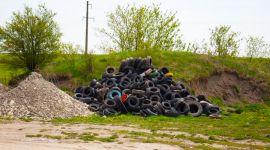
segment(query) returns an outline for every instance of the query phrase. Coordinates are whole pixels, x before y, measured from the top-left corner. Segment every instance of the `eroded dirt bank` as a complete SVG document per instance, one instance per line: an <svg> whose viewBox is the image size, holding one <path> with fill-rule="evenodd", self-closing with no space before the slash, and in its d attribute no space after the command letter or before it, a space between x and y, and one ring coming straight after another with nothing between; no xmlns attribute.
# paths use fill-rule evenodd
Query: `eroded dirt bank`
<svg viewBox="0 0 270 150"><path fill-rule="evenodd" d="M262 100L263 96L269 96L266 94L269 94L266 89L267 85L267 81L257 81L255 80L240 74L233 70L225 69L224 71L220 71L214 72L211 75L208 79L200 78L194 82L190 83L188 87L195 89L196 96L197 95L201 94L212 97L217 96L221 96L224 100L225 104L233 104L237 101L241 104L243 100L249 103L260 103L260 100Z"/></svg>

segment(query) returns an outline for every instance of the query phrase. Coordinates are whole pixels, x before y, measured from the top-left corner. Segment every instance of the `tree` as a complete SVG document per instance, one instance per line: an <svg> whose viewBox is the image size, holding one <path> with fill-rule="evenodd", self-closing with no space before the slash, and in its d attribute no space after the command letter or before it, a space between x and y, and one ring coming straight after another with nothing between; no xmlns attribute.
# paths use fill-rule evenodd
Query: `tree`
<svg viewBox="0 0 270 150"><path fill-rule="evenodd" d="M210 46L212 47L212 51L214 55L223 56L221 57L230 56L235 56L238 54L238 50L240 45L239 43L242 39L237 40L236 38L239 36L240 36L240 32L232 32L234 31L229 32L229 31L231 28L231 26L222 26L222 25L219 27L214 28L216 29L209 29L211 34L210 41Z"/></svg>
<svg viewBox="0 0 270 150"><path fill-rule="evenodd" d="M11 17L11 22L7 22L5 27L0 26L0 32L1 48L0 52L4 52L9 53L10 58L5 58L5 63L15 68L23 68L29 71L33 71L36 67L42 67L46 62L50 62L55 57L60 45L60 38L62 34L58 25L53 19L56 14L46 8L44 4L39 4L37 10L33 11L33 9L25 5L23 13L22 14L19 10L18 13L13 12L13 14Z"/></svg>
<svg viewBox="0 0 270 150"><path fill-rule="evenodd" d="M74 43L61 43L60 49L62 54L63 58L68 61L71 66L75 65L75 61L77 57L79 51L82 52L83 52L83 50L80 45L74 45Z"/></svg>
<svg viewBox="0 0 270 150"><path fill-rule="evenodd" d="M245 39L246 41L246 54L249 58L250 56L250 61L251 61L253 57L269 57L270 48L268 44L264 41L264 37L260 37L248 36L249 37Z"/></svg>
<svg viewBox="0 0 270 150"><path fill-rule="evenodd" d="M122 7L118 5L115 11L108 14L107 16L109 19L107 23L110 30L101 29L97 29L100 34L108 36L111 39L118 51L126 51L149 50L173 50L184 47L181 38L178 34L180 30L178 27L180 26L180 22L177 20L175 20L175 13L168 13L167 11L164 13L161 11L159 5L154 5L154 4L150 6L145 5L138 7L134 6L130 8L130 4L126 7Z"/></svg>

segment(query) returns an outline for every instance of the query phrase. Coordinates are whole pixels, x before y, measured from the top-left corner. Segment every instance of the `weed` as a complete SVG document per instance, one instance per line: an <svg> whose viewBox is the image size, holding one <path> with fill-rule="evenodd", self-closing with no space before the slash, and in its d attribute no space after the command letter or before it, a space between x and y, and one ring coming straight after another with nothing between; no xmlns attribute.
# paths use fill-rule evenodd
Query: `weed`
<svg viewBox="0 0 270 150"><path fill-rule="evenodd" d="M42 129L38 132L42 132L49 131L47 129Z"/></svg>
<svg viewBox="0 0 270 150"><path fill-rule="evenodd" d="M29 117L25 118L20 117L19 119L20 119L26 122L34 121L34 119Z"/></svg>
<svg viewBox="0 0 270 150"><path fill-rule="evenodd" d="M209 136L209 140L215 140L216 139L215 136L211 136L213 135Z"/></svg>
<svg viewBox="0 0 270 150"><path fill-rule="evenodd" d="M44 137L54 139L61 139L63 137L59 136L55 136L49 135L44 135Z"/></svg>
<svg viewBox="0 0 270 150"><path fill-rule="evenodd" d="M35 135L25 135L25 137L41 137L42 135L43 134L39 134Z"/></svg>
<svg viewBox="0 0 270 150"><path fill-rule="evenodd" d="M224 102L223 98L219 95L218 96L212 97L211 96L210 101L219 106L224 106Z"/></svg>
<svg viewBox="0 0 270 150"><path fill-rule="evenodd" d="M233 86L236 90L237 93L240 93L240 89L237 84L234 84Z"/></svg>
<svg viewBox="0 0 270 150"><path fill-rule="evenodd" d="M118 144L123 144L123 142L118 142Z"/></svg>
<svg viewBox="0 0 270 150"><path fill-rule="evenodd" d="M66 132L62 132L60 133L68 136L66 137L64 138L66 139L75 139L78 135L78 133L70 133Z"/></svg>

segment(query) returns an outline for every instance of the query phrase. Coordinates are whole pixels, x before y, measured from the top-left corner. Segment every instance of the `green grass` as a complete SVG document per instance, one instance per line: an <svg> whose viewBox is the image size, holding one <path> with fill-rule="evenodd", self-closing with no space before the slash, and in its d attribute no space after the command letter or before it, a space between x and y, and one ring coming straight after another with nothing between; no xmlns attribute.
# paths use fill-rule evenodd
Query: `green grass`
<svg viewBox="0 0 270 150"><path fill-rule="evenodd" d="M170 72L174 74L173 81L182 81L186 83L192 82L200 77L205 78L209 77L212 72L219 70L224 70L224 68L233 69L241 74L245 74L249 77L261 80L267 80L270 82L270 73L269 59L254 59L251 63L248 58L238 57L228 57L222 58L215 56L211 56L202 54L198 54L186 52L169 51L157 52L149 54L153 59L153 65L156 69L164 66L168 68ZM93 72L92 74L86 69L85 60L82 55L78 55L74 65L70 65L67 60L60 58L57 59L42 70L42 74L51 74L53 73L61 75L66 74L71 74L73 78L72 83L75 87L81 85L88 85L92 79L100 79L103 72L109 66L114 66L118 70L122 60L131 57L135 58L136 57L146 57L147 55L142 53L136 52L121 52L119 53L115 53L108 55L93 55ZM5 70L4 72L4 67L0 67L0 78L10 76L11 71ZM18 75L23 73L19 71L13 71L14 76ZM0 56L6 55L8 54L0 54ZM66 87L61 87L64 91ZM8 82L11 79L7 79Z"/></svg>
<svg viewBox="0 0 270 150"><path fill-rule="evenodd" d="M182 81L186 83L192 82L200 77L205 78L209 77L212 72L226 68L235 70L241 74L244 74L252 78L262 80L266 80L270 81L270 68L264 65L268 63L269 59L260 59L260 61L255 59L253 62L249 62L247 58L237 58L227 57L223 58L212 56L197 54L186 52L166 51L153 53L151 55L153 59L153 65L156 69L164 66L168 68L170 72L174 74L173 81ZM43 69L43 72L49 72L57 74L71 74L73 78L72 82L74 86L83 85L87 85L93 79L100 79L103 72L109 66L114 66L118 70L122 60L131 57L135 58L136 57L145 57L146 55L141 55L135 52L121 52L119 53L115 53L108 55L93 55L93 72L91 75L85 68L85 60L79 55L75 62L75 65L71 66L66 60L60 59L49 66Z"/></svg>
<svg viewBox="0 0 270 150"><path fill-rule="evenodd" d="M225 116L221 119L210 119L212 118L202 116L195 118L191 116L186 116L184 117L180 116L175 118L162 116L153 116L144 118L137 116L132 116L131 114L125 115L120 115L104 118L97 115L94 115L86 117L79 116L67 119L56 118L50 122L59 124L62 123L84 123L104 125L109 124L126 126L127 125L136 125L140 128L149 129L153 131L162 130L166 130L188 132L192 134L198 134L224 136L236 139L254 139L266 142L270 142L270 138L264 138L264 136L270 133L270 108L263 106L250 105L242 108L244 109L241 114L232 113L231 116Z"/></svg>
<svg viewBox="0 0 270 150"><path fill-rule="evenodd" d="M34 121L34 119L29 117L28 118L24 118L20 117L19 119L20 119L26 122Z"/></svg>

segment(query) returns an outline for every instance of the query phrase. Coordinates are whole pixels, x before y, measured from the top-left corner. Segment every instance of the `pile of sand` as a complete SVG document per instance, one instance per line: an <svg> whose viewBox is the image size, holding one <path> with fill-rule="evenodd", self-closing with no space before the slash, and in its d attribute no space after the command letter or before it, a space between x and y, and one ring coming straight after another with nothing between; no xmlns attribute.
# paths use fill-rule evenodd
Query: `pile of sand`
<svg viewBox="0 0 270 150"><path fill-rule="evenodd" d="M0 115L7 116L9 115L16 118L24 117L30 117L38 119L49 120L55 117L67 118L79 115L84 116L93 114L88 110L87 105L74 99L64 92L59 89L53 84L43 79L41 75L33 71L30 76L20 83L19 86L13 89L6 93L0 94Z"/></svg>

